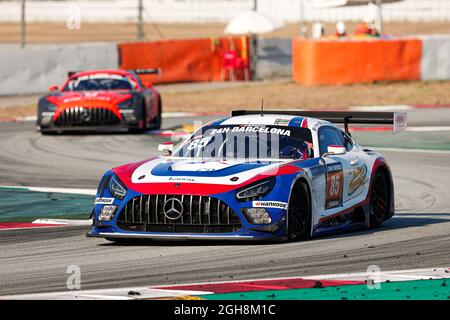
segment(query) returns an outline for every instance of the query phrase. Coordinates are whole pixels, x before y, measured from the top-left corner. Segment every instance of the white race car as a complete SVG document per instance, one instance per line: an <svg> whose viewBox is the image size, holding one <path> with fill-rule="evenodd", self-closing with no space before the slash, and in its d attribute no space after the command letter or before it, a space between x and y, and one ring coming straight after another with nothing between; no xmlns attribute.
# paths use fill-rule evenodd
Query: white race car
<svg viewBox="0 0 450 320"><path fill-rule="evenodd" d="M168 155L118 167L107 172L100 183L93 213L94 224L89 235L114 240L142 238L163 239L297 240L344 230L377 227L394 214L394 189L391 171L387 162L380 154L363 148L353 140L348 130L348 124L392 124L395 134L406 128L406 113L267 111L234 111L229 118L214 121L204 126L174 149L172 144L162 144L159 149ZM344 124L343 131L336 123Z"/></svg>

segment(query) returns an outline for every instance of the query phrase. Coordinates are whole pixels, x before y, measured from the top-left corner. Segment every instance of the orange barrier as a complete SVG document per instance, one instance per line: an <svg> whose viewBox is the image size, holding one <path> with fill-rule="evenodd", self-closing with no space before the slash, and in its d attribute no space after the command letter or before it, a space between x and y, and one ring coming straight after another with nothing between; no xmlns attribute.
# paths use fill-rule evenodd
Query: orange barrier
<svg viewBox="0 0 450 320"><path fill-rule="evenodd" d="M222 65L222 58L225 51L237 51L237 56L241 59L248 59L249 55L249 38L244 36L242 37L206 39L176 40L167 40L151 42L125 43L118 45L119 51L119 64L121 69L159 68L163 71L158 75L140 75L144 81L150 81L154 83L166 83L200 81L214 81L227 80L229 77L228 72L224 72ZM234 78L238 80L244 79L245 72L241 69L235 71Z"/></svg>
<svg viewBox="0 0 450 320"><path fill-rule="evenodd" d="M420 66L422 50L422 41L417 39L385 40L378 39L370 40L308 40L294 37L292 46L293 54L293 81L306 85L337 84L343 84L381 81L414 80L420 80Z"/></svg>

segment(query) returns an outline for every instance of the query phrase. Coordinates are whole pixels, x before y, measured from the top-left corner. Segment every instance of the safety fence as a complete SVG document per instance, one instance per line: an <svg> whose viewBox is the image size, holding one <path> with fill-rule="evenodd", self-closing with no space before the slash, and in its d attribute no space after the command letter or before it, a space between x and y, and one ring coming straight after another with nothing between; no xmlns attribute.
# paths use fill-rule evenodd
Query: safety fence
<svg viewBox="0 0 450 320"><path fill-rule="evenodd" d="M79 17L84 22L102 21L113 22L136 21L138 1L120 0L78 0L56 1L34 0L27 3L26 15L28 21L63 21ZM226 22L241 12L252 9L254 4L254 0L143 0L145 22L164 22L168 23L189 22L197 23L208 22ZM301 20L309 22L316 21L361 20L363 17L369 14L367 6L359 6L324 8L317 5L318 0L258 0L258 11L285 22L297 22ZM450 0L404 0L394 3L388 3L383 6L383 17L385 21L450 21ZM20 21L20 1L0 1L0 21Z"/></svg>

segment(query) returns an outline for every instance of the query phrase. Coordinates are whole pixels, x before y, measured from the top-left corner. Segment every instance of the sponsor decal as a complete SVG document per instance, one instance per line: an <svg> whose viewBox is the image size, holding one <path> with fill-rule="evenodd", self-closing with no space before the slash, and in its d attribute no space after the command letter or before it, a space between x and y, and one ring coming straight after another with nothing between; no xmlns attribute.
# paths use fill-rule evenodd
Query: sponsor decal
<svg viewBox="0 0 450 320"><path fill-rule="evenodd" d="M355 168L352 173L352 178L350 182L349 183L348 195L351 195L362 186L366 183L366 179L367 167L365 164L363 165Z"/></svg>
<svg viewBox="0 0 450 320"><path fill-rule="evenodd" d="M169 177L168 181L175 181L188 182L192 182L197 181L193 178L181 177Z"/></svg>
<svg viewBox="0 0 450 320"><path fill-rule="evenodd" d="M252 204L253 207L268 208L273 208L286 210L288 205L286 202L272 201L253 201Z"/></svg>
<svg viewBox="0 0 450 320"><path fill-rule="evenodd" d="M210 135L226 133L239 133L237 132L246 133L248 132L253 133L261 133L277 135L286 136L290 136L291 134L291 130L278 128L273 128L262 126L255 126L251 125L253 126L241 126L229 127L214 129L211 130Z"/></svg>
<svg viewBox="0 0 450 320"><path fill-rule="evenodd" d="M95 205L100 204L104 205L108 205L113 204L114 200L114 198L107 198L101 197L97 197L95 200Z"/></svg>
<svg viewBox="0 0 450 320"><path fill-rule="evenodd" d="M288 119L276 119L274 123L275 125L286 126L288 125L290 120Z"/></svg>
<svg viewBox="0 0 450 320"><path fill-rule="evenodd" d="M407 126L407 113L405 112L395 112L394 115L394 134L396 134L401 132L405 130Z"/></svg>

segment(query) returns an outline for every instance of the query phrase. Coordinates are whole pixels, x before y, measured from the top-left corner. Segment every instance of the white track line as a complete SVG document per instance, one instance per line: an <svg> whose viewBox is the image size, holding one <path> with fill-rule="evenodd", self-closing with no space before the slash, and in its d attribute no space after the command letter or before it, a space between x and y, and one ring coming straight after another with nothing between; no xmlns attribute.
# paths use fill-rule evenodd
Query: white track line
<svg viewBox="0 0 450 320"><path fill-rule="evenodd" d="M450 131L450 126L423 126L421 127L408 127L404 130L406 131L411 132L435 132L446 131Z"/></svg>
<svg viewBox="0 0 450 320"><path fill-rule="evenodd" d="M353 106L348 108L349 110L354 111L406 111L416 109L414 106L406 105L375 105L373 106Z"/></svg>
<svg viewBox="0 0 450 320"><path fill-rule="evenodd" d="M44 218L42 219L38 219L32 222L34 224L45 224L52 225L50 224L58 225L79 226L91 226L92 224L92 220L88 219L87 220L83 220L59 219L48 219Z"/></svg>
<svg viewBox="0 0 450 320"><path fill-rule="evenodd" d="M397 152L412 153L422 153L441 154L450 154L450 150L438 150L418 149L399 148L379 147L368 146L366 147L377 151ZM364 148L367 146L363 146Z"/></svg>

